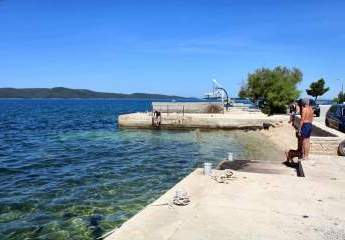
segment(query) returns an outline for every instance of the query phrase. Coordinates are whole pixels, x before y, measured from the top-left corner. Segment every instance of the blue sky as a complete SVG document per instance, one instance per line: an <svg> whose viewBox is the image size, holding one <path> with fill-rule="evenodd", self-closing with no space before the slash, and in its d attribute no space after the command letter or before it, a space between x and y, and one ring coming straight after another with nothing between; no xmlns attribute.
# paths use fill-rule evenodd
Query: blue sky
<svg viewBox="0 0 345 240"><path fill-rule="evenodd" d="M263 0L259 1L241 0L236 1L214 0L185 1L105 0L101 1L79 0L62 0L58 1L46 0L0 0L0 87L49 87L62 86L74 88L85 88L100 91L132 93L133 92L150 92L200 97L211 88L211 79L215 78L227 88L231 95L236 95L241 85L249 73L260 67L273 67L279 65L300 68L304 74L304 80L299 88L304 89L314 80L323 77L332 90L324 97L333 97L340 89L341 81L345 82L345 1L293 1Z"/></svg>

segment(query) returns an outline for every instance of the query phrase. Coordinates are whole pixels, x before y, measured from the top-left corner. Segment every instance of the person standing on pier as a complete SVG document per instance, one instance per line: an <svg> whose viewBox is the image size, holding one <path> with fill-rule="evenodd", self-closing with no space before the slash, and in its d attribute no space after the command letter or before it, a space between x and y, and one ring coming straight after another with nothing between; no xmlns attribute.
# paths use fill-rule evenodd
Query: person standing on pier
<svg viewBox="0 0 345 240"><path fill-rule="evenodd" d="M292 123L292 126L295 126L295 117L297 113L297 103L295 102L291 103L289 106L289 110L290 118L289 123Z"/></svg>
<svg viewBox="0 0 345 240"><path fill-rule="evenodd" d="M311 106L308 98L306 98L302 100L301 118L299 132L302 138L303 142L303 148L302 146L303 152L303 159L306 160L309 158L310 142L310 138L312 131L312 125L314 114L313 110Z"/></svg>

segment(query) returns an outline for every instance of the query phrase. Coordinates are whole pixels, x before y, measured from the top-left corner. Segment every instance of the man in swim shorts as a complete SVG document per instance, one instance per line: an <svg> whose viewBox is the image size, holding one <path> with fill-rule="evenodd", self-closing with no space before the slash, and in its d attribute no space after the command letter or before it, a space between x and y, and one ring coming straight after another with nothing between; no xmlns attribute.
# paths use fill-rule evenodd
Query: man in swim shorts
<svg viewBox="0 0 345 240"><path fill-rule="evenodd" d="M302 100L301 118L299 132L302 138L303 142L303 148L302 146L303 154L303 159L306 160L309 158L310 142L310 138L312 131L312 123L314 115L313 109L310 105L308 97Z"/></svg>

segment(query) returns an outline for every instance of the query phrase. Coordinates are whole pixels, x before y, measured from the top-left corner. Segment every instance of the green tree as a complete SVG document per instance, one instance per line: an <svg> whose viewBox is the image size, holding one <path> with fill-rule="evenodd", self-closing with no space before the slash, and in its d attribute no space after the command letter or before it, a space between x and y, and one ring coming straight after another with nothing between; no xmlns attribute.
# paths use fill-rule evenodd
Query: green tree
<svg viewBox="0 0 345 240"><path fill-rule="evenodd" d="M329 90L329 87L325 87L325 82L323 78L322 78L317 81L311 83L309 89L306 89L307 94L311 96L315 97L315 101L316 101L318 96L321 96Z"/></svg>
<svg viewBox="0 0 345 240"><path fill-rule="evenodd" d="M265 104L263 111L268 114L281 113L285 112L288 104L293 101L298 97L300 93L297 89L297 84L302 81L302 74L300 70L296 68L288 69L290 68L279 66L272 69L264 68L258 69L253 73L249 74L247 81L241 89L239 94L250 97L254 101L258 100L262 100Z"/></svg>
<svg viewBox="0 0 345 240"><path fill-rule="evenodd" d="M334 99L335 102L340 103L344 103L345 101L345 93L341 91L340 93L339 91L338 97Z"/></svg>
<svg viewBox="0 0 345 240"><path fill-rule="evenodd" d="M248 98L251 96L249 95L248 94L248 88L245 84L244 86L242 86L238 94L239 97L242 98Z"/></svg>

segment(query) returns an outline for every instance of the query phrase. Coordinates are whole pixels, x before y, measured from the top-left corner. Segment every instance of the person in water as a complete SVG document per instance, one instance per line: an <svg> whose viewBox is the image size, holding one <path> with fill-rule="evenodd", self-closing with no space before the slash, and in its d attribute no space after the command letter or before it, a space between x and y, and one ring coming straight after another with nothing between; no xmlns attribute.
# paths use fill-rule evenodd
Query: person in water
<svg viewBox="0 0 345 240"><path fill-rule="evenodd" d="M303 143L302 147L303 153L303 159L306 160L309 158L310 142L310 138L312 131L312 125L314 114L312 107L310 106L309 99L305 98L307 99L303 99L302 104L301 114L301 118L299 130L299 133L302 139Z"/></svg>

